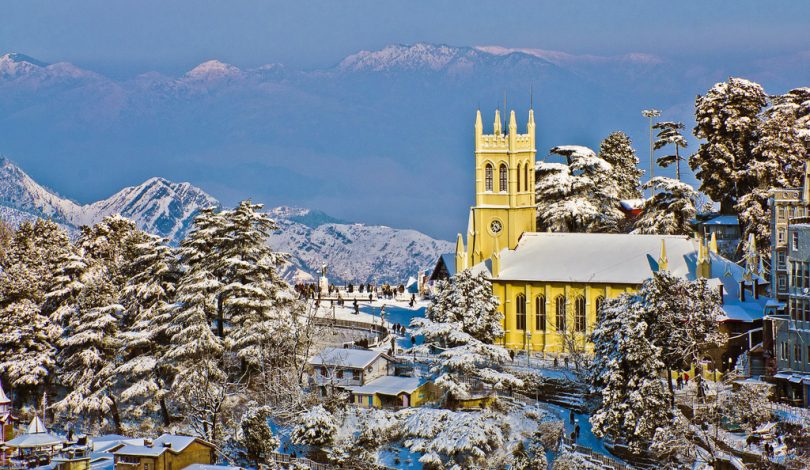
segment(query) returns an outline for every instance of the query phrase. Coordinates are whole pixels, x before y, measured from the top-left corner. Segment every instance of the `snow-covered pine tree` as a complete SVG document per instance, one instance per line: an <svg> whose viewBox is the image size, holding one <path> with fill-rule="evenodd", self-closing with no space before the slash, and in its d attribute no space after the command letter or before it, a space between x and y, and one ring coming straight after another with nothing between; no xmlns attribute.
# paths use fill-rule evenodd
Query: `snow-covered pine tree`
<svg viewBox="0 0 810 470"><path fill-rule="evenodd" d="M568 165L538 162L536 169L536 195L538 214L538 229L543 230L578 232L618 232L623 215L619 208L619 188L613 174L613 167L586 147L570 145L551 148L552 153L566 157Z"/></svg>
<svg viewBox="0 0 810 470"><path fill-rule="evenodd" d="M719 322L724 316L718 291L710 287L704 278L690 281L666 271L655 272L651 279L645 281L639 294L647 311L646 316L652 341L661 348L661 361L664 365L672 403L674 407L674 393L671 377L671 371L686 368L691 364L697 364L702 357L702 353L712 348L726 343L726 336L719 331Z"/></svg>
<svg viewBox="0 0 810 470"><path fill-rule="evenodd" d="M337 429L337 423L335 417L321 405L317 405L300 415L290 435L291 440L296 444L323 447L331 445L336 436Z"/></svg>
<svg viewBox="0 0 810 470"><path fill-rule="evenodd" d="M491 283L483 272L475 275L469 270L464 270L453 277L452 281L443 281L438 285L436 298L426 311L426 316L436 322L460 322L464 331L482 342L491 344L498 338L503 337L503 329L502 324L503 316L498 309L499 302L497 296L493 295Z"/></svg>
<svg viewBox="0 0 810 470"><path fill-rule="evenodd" d="M740 197L735 208L738 212L743 233L743 239L747 240L749 235L754 234L759 251L766 253L770 248L770 208L768 204L771 189L775 187L800 187L803 179L805 162L809 154L810 140L804 141L797 123L797 106L789 101L783 102L781 97L774 97L775 105L764 112L763 117L757 128L757 142L753 149L754 159L749 163L748 172L756 176L756 185L747 193Z"/></svg>
<svg viewBox="0 0 810 470"><path fill-rule="evenodd" d="M121 362L116 371L122 406L121 412L129 417L139 417L160 411L164 425L168 425L170 419L166 398L170 381L170 369L160 361L168 349L170 338L168 330L172 315L171 308L177 281L179 276L173 251L163 240L155 236L147 235L142 242L134 245L131 254L134 260L124 270L128 280L122 294L123 317L120 335L121 345Z"/></svg>
<svg viewBox="0 0 810 470"><path fill-rule="evenodd" d="M654 145L655 151L670 145L674 146L675 153L663 156L657 158L657 164L665 168L675 163L676 167L676 179L681 182L681 169L680 162L684 159L679 150L687 147L687 141L681 133L684 128L683 122L661 121L654 124L652 128L659 129Z"/></svg>
<svg viewBox="0 0 810 470"><path fill-rule="evenodd" d="M645 183L644 188L653 188L653 197L645 201L642 211L635 223L633 233L644 234L688 234L692 232L689 222L696 214L695 201L697 194L690 185L676 180L664 177L656 177Z"/></svg>
<svg viewBox="0 0 810 470"><path fill-rule="evenodd" d="M613 168L613 173L618 189L618 197L621 199L636 199L641 197L640 186L640 179L644 172L638 168L639 160L633 147L630 139L623 131L615 131L608 135L600 144L599 157L609 163Z"/></svg>
<svg viewBox="0 0 810 470"><path fill-rule="evenodd" d="M610 436L617 442L624 442L633 453L640 453L647 447L654 436L657 428L667 425L671 419L668 395L664 382L658 375L665 365L660 361L661 349L650 340L651 329L646 319L646 309L640 296L625 294L617 298L606 300L602 308L602 313L592 336L594 347L593 384L601 390L602 400L600 406L590 419L594 434L599 437Z"/></svg>
<svg viewBox="0 0 810 470"><path fill-rule="evenodd" d="M228 378L223 369L223 340L212 331L209 320L217 308L211 294L220 284L203 269L195 269L182 276L176 291L176 307L171 310L172 316L167 333L171 335L170 348L164 356L162 365L171 368L174 378L171 389L171 396L187 423L201 436L214 442L220 442L222 408L229 395Z"/></svg>
<svg viewBox="0 0 810 470"><path fill-rule="evenodd" d="M29 389L47 385L54 380L56 350L55 345L62 330L39 311L57 269L58 259L70 251L70 242L66 233L55 223L39 219L34 222L23 222L9 239L0 269L0 315L5 321L0 323L0 376L22 393L31 392L30 396L40 396Z"/></svg>
<svg viewBox="0 0 810 470"><path fill-rule="evenodd" d="M123 309L116 301L116 291L111 282L98 271L90 275L77 299L77 305L72 314L66 317L67 323L62 337L59 342L59 362L61 366L60 382L67 387L69 391L65 398L55 404L55 408L58 412L70 415L83 417L88 424L95 423L102 419L111 417L117 432L121 432L121 421L118 413L114 391L111 386L115 372L117 355L119 350L118 327L120 313Z"/></svg>
<svg viewBox="0 0 810 470"><path fill-rule="evenodd" d="M294 327L292 309L295 296L290 287L277 273L285 261L285 256L273 251L266 242L271 232L278 228L267 214L260 212L262 205L243 200L235 209L221 213L229 229L227 243L222 243L219 251L221 262L217 270L223 274L223 285L218 294L222 299L224 314L231 325L231 332L225 343L246 364L255 368L268 356L268 349L289 349L291 332Z"/></svg>
<svg viewBox="0 0 810 470"><path fill-rule="evenodd" d="M482 342L464 331L462 322L435 322L427 318L414 318L410 325L416 329L414 334L424 336L424 344L416 348L426 350L433 346L443 348L438 360L431 370L436 376L435 383L444 389L452 399L460 399L469 398L470 388L469 378L475 378L497 389L523 386L523 381L511 374L500 370L498 366L507 362L511 358L503 347Z"/></svg>
<svg viewBox="0 0 810 470"><path fill-rule="evenodd" d="M259 463L266 462L271 454L278 448L280 440L273 433L268 423L268 420L272 414L270 409L266 407L251 407L243 416L240 425L239 443L244 447L246 460L250 462L257 467Z"/></svg>
<svg viewBox="0 0 810 470"><path fill-rule="evenodd" d="M106 217L100 222L90 227L82 227L82 233L76 243L81 259L67 262L78 264L85 263L86 271L81 277L83 284L78 294L68 292L61 296L64 302L60 309L66 309L59 315L66 326L59 342L59 356L61 367L60 381L69 389L67 396L54 406L59 412L74 415L81 415L88 419L110 417L117 432L121 432L121 419L115 369L119 366L121 341L119 335L124 307L120 304L122 291L127 279L126 270L132 260L134 247L147 236L138 230L133 222L117 215Z"/></svg>
<svg viewBox="0 0 810 470"><path fill-rule="evenodd" d="M732 77L726 82L717 83L705 95L696 97L696 126L694 130L695 136L706 141L701 143L696 153L690 157L689 164L701 181L700 189L714 200L719 201L722 213L732 213L740 197L750 192L757 184L757 176L749 171L750 162L754 158L753 149L757 140L756 136L760 113L767 104L767 95L761 86L745 79Z"/></svg>

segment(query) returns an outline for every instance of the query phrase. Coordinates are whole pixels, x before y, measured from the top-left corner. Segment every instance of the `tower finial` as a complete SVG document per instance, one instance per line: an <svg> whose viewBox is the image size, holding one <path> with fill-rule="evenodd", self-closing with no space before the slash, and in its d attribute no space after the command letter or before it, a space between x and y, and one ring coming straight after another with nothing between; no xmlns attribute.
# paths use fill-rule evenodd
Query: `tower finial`
<svg viewBox="0 0 810 470"><path fill-rule="evenodd" d="M662 237L661 244L660 255L658 261L659 268L659 272L668 270L668 260L666 252L665 240Z"/></svg>
<svg viewBox="0 0 810 470"><path fill-rule="evenodd" d="M533 84L534 83L530 84L530 111L533 110Z"/></svg>
<svg viewBox="0 0 810 470"><path fill-rule="evenodd" d="M501 134L501 120L500 113L498 109L496 109L495 114L495 118L493 126L494 134L498 135Z"/></svg>

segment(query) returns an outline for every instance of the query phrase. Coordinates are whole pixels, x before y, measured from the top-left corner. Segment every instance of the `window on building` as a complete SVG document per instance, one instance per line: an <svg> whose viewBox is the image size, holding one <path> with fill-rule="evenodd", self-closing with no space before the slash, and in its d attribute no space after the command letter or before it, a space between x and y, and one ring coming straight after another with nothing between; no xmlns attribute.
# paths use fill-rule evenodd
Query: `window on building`
<svg viewBox="0 0 810 470"><path fill-rule="evenodd" d="M566 301L564 295L559 295L556 299L556 327L558 331L564 331L566 328Z"/></svg>
<svg viewBox="0 0 810 470"><path fill-rule="evenodd" d="M516 328L519 330L526 330L526 300L525 295L521 294L516 297Z"/></svg>
<svg viewBox="0 0 810 470"><path fill-rule="evenodd" d="M493 166L487 162L485 169L485 191L493 191L493 178L494 180L493 171Z"/></svg>
<svg viewBox="0 0 810 470"><path fill-rule="evenodd" d="M802 362L802 352L801 345L799 344L795 344L794 347L794 360L797 362Z"/></svg>
<svg viewBox="0 0 810 470"><path fill-rule="evenodd" d="M504 192L508 191L508 172L506 164L501 164L499 170L499 191Z"/></svg>
<svg viewBox="0 0 810 470"><path fill-rule="evenodd" d="M353 374L353 380L360 380L360 371L356 370L354 370L352 376Z"/></svg>
<svg viewBox="0 0 810 470"><path fill-rule="evenodd" d="M575 301L575 330L578 332L584 332L586 323L586 302L584 296L578 296Z"/></svg>
<svg viewBox="0 0 810 470"><path fill-rule="evenodd" d="M600 318L602 307L604 303L605 299L604 296L598 296L595 302L595 306L597 318Z"/></svg>
<svg viewBox="0 0 810 470"><path fill-rule="evenodd" d="M794 250L798 250L799 240L799 236L798 232L792 232L792 249Z"/></svg>
<svg viewBox="0 0 810 470"><path fill-rule="evenodd" d="M783 268L786 266L786 262L785 253L781 251L777 252L778 266L779 268Z"/></svg>
<svg viewBox="0 0 810 470"><path fill-rule="evenodd" d="M781 358L781 359L786 361L789 360L788 344L787 342L783 342L782 341L780 350Z"/></svg>
<svg viewBox="0 0 810 470"><path fill-rule="evenodd" d="M336 375L338 379L342 379L343 377L343 370L338 370Z"/></svg>
<svg viewBox="0 0 810 470"><path fill-rule="evenodd" d="M785 232L784 228L780 228L778 231L777 235L777 239L779 244L783 244L785 240L784 241L785 236Z"/></svg>
<svg viewBox="0 0 810 470"><path fill-rule="evenodd" d="M538 296L536 299L536 330L546 330L546 304L544 296Z"/></svg>
<svg viewBox="0 0 810 470"><path fill-rule="evenodd" d="M785 209L783 206L779 206L777 212L777 220L781 221L785 219Z"/></svg>
<svg viewBox="0 0 810 470"><path fill-rule="evenodd" d="M778 275L778 287L779 291L785 291L786 289L786 278L784 275L780 275L779 277Z"/></svg>
<svg viewBox="0 0 810 470"><path fill-rule="evenodd" d="M530 178L529 165L527 162L524 166L524 183L525 181L524 191L529 191L530 189L529 184Z"/></svg>

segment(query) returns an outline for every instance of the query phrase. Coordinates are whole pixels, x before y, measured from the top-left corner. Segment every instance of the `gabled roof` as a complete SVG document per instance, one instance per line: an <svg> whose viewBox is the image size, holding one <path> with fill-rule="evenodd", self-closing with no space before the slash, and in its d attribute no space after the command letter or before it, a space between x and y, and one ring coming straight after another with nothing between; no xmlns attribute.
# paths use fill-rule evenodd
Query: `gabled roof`
<svg viewBox="0 0 810 470"><path fill-rule="evenodd" d="M27 434L33 434L46 433L47 430L43 422L39 417L40 416L35 416L30 423L27 429Z"/></svg>
<svg viewBox="0 0 810 470"><path fill-rule="evenodd" d="M455 257L455 253L446 253L440 255L430 275L430 280L435 280L439 278L442 269L446 270L449 277L454 276L456 269Z"/></svg>
<svg viewBox="0 0 810 470"><path fill-rule="evenodd" d="M323 349L319 354L312 357L309 361L309 365L324 366L332 366L357 369L362 369L368 366L381 356L383 356L388 360L392 359L381 351L357 349L330 348Z"/></svg>
<svg viewBox="0 0 810 470"><path fill-rule="evenodd" d="M352 387L344 387L356 394L378 394L390 396L396 396L402 393L412 394L421 386L427 382L427 380L417 377L383 376L372 381L362 386Z"/></svg>
<svg viewBox="0 0 810 470"><path fill-rule="evenodd" d="M6 442L6 445L13 448L28 448L49 447L58 445L63 443L64 439L55 435L48 433L42 420L36 415L29 425L26 433L18 436Z"/></svg>

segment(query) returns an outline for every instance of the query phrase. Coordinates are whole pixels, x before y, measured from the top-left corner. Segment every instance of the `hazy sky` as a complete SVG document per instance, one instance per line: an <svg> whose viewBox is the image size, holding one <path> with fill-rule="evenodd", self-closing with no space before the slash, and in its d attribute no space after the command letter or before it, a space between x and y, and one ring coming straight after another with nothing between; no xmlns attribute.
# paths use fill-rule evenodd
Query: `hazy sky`
<svg viewBox="0 0 810 470"><path fill-rule="evenodd" d="M276 62L305 67L326 66L359 49L374 49L391 43L434 42L461 45L493 44L561 50L573 53L618 54L636 50L675 57L686 55L706 60L718 57L742 61L810 47L810 2L746 0L676 1L629 0L621 1L401 1L385 0L363 1L280 1L142 0L125 2L116 0L24 1L3 1L0 49L21 51L46 61L68 61L108 74L135 73L150 69L166 72L181 72L212 56L244 67Z"/></svg>

